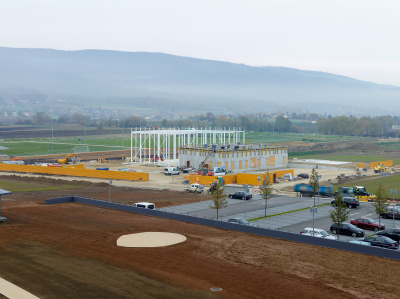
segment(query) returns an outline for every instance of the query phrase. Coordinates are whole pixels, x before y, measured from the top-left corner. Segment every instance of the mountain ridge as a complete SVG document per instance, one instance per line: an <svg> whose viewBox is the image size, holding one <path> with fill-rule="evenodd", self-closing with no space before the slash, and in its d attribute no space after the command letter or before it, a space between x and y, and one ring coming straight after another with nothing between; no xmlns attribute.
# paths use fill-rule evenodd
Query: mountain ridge
<svg viewBox="0 0 400 299"><path fill-rule="evenodd" d="M147 96L186 101L197 101L202 98L205 103L216 103L223 99L237 106L246 103L244 110L251 110L251 103L257 102L257 107L253 107L254 111L274 106L289 106L290 110L310 110L315 109L319 112L331 110L333 103L346 106L351 110L361 106L365 110L376 112L377 107L393 105L400 97L400 87L359 80L345 76L310 70L302 70L280 66L253 66L228 62L180 56L157 52L129 52L95 49L71 51L62 50L15 48L0 47L0 90L15 88L33 89L41 93L63 95L77 95L85 97L143 97Z"/></svg>

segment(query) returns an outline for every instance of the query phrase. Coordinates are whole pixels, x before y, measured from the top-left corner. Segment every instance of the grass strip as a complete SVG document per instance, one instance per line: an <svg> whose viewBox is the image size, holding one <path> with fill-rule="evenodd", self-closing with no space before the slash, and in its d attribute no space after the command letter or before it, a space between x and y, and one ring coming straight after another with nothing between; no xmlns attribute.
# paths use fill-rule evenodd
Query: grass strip
<svg viewBox="0 0 400 299"><path fill-rule="evenodd" d="M271 215L264 216L256 218L250 219L246 220L248 221L253 221L262 219L272 217L281 215L295 212L300 211L307 210L311 208L309 207L305 207L307 208L303 208L290 211L283 212ZM330 203L325 203L323 204L318 205L315 207L322 207L320 206L330 205Z"/></svg>

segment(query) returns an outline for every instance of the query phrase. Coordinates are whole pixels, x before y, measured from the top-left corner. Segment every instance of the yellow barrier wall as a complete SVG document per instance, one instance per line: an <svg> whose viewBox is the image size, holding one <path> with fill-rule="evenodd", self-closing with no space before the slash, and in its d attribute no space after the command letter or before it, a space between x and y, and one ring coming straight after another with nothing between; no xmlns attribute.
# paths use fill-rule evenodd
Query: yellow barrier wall
<svg viewBox="0 0 400 299"><path fill-rule="evenodd" d="M393 160L390 160L386 161L382 161L370 162L370 168L374 168L380 163L385 167L389 167L393 166Z"/></svg>
<svg viewBox="0 0 400 299"><path fill-rule="evenodd" d="M265 179L266 175L266 173L258 173L254 174L250 173L238 173L237 176L237 184L248 184L256 186L261 185ZM287 173L292 174L293 177L294 175L294 170L292 169L286 169L288 170L283 170L269 171L270 177L271 182L275 173L277 177L282 177Z"/></svg>
<svg viewBox="0 0 400 299"><path fill-rule="evenodd" d="M365 166L364 163L358 163L357 166L357 168L364 169Z"/></svg>
<svg viewBox="0 0 400 299"><path fill-rule="evenodd" d="M195 183L199 183L200 185L201 181L203 185L211 185L217 178L217 176L204 176L203 175L202 180L200 175L190 175L187 177L185 177L185 179L189 179L189 183L191 184ZM231 184L236 182L236 175L224 175L226 176L222 176L223 180L223 184Z"/></svg>
<svg viewBox="0 0 400 299"><path fill-rule="evenodd" d="M70 176L83 177L110 179L130 180L135 181L141 180L142 181L149 181L149 173L133 172L109 171L104 170L100 170L77 168L51 167L45 166L22 165L4 164L0 163L0 171L20 172L27 173L35 173L50 174Z"/></svg>
<svg viewBox="0 0 400 299"><path fill-rule="evenodd" d="M257 186L262 184L266 177L266 173L259 173L255 174L249 173L237 173L237 175L228 175L222 176L224 185L227 184L247 184ZM286 169L288 170L283 170L269 171L270 175L270 180L272 180L274 172L276 175L276 177L283 177L285 173L290 173L294 177L294 169ZM188 179L190 184L197 183L201 183L201 175L190 175L185 177L185 179ZM213 183L218 177L212 176L203 176L202 181L202 185L209 185Z"/></svg>

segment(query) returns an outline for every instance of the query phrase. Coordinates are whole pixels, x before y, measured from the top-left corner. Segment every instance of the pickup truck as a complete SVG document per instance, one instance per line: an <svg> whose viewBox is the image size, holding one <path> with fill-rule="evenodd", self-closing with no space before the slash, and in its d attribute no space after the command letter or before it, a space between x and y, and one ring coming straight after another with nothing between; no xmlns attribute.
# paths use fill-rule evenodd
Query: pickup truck
<svg viewBox="0 0 400 299"><path fill-rule="evenodd" d="M190 186L184 189L185 192L192 193L201 193L203 189L203 186L199 184L191 184Z"/></svg>
<svg viewBox="0 0 400 299"><path fill-rule="evenodd" d="M248 200L252 198L252 195L251 194L247 194L246 197L244 192L237 192L229 194L229 198L240 199L244 199Z"/></svg>

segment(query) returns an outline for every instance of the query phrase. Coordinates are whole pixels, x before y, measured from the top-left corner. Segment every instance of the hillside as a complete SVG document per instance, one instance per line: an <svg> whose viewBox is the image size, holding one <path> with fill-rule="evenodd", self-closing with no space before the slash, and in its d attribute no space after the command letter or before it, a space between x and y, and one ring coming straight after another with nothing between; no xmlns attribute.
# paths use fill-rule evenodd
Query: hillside
<svg viewBox="0 0 400 299"><path fill-rule="evenodd" d="M225 62L182 57L160 53L107 51L99 50L65 51L46 49L21 49L0 47L0 92L12 89L21 89L50 95L86 97L86 101L97 102L99 97L152 97L161 98L168 101L173 100L195 102L203 102L206 106L213 103L226 112L243 110L243 112L268 111L274 109L305 111L336 113L385 113L394 111L386 107L393 104L400 95L400 87L375 84L333 74L278 67L256 67ZM245 100L247 107L242 107Z"/></svg>

